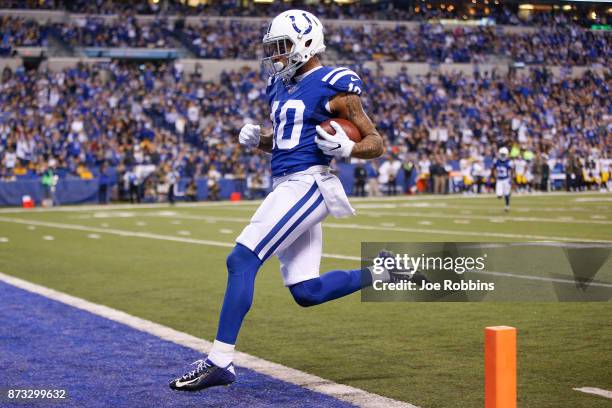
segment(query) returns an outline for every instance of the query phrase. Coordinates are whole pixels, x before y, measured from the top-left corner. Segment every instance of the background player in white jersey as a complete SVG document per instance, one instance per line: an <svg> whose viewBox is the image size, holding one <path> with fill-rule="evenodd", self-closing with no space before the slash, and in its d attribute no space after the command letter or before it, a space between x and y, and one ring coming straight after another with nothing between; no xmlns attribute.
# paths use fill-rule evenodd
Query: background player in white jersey
<svg viewBox="0 0 612 408"><path fill-rule="evenodd" d="M509 152L506 147L499 148L499 157L494 164L493 169L493 175L496 181L496 185L495 188L498 199L504 197L505 203L505 212L509 211L510 203L512 172L512 165L508 157Z"/></svg>
<svg viewBox="0 0 612 408"><path fill-rule="evenodd" d="M605 155L599 159L599 164L601 175L601 189L603 190L604 188L609 191L612 191L612 181L611 177L612 163L612 159L607 158Z"/></svg>
<svg viewBox="0 0 612 408"><path fill-rule="evenodd" d="M219 321L217 336L207 359L198 361L195 369L169 383L174 390L193 391L234 382L236 378L232 363L235 344L242 322L252 303L255 277L263 262L275 254L280 259L282 279L299 305L312 306L353 293L370 284L372 279L368 272L359 270L338 270L319 275L319 267L322 250L322 233L321 222L327 215L348 216L354 213L338 178L329 173L329 165L333 157L377 158L383 153L383 139L363 110L360 98L363 86L359 76L351 69L324 67L316 56L325 50L322 24L312 13L291 9L273 19L263 39L265 55L264 62L271 73L266 92L271 110L272 130L263 130L260 125L247 124L242 128L239 138L241 144L272 153L273 190L266 198L236 241L236 245L227 258L228 282ZM337 123L331 122L336 134L330 135L317 125L335 117L347 119L357 127L363 137L360 142L354 143Z"/></svg>
<svg viewBox="0 0 612 408"><path fill-rule="evenodd" d="M515 159L513 164L515 173L515 181L519 192L524 192L526 188L528 182L527 178L527 174L528 170L527 171L528 162L522 157L520 156Z"/></svg>

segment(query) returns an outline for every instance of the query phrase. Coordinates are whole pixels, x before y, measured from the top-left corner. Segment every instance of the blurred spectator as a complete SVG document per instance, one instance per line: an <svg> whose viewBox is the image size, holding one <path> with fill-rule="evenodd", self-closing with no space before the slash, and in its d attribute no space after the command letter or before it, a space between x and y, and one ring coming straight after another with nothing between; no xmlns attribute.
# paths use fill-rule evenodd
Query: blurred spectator
<svg viewBox="0 0 612 408"><path fill-rule="evenodd" d="M221 174L214 165L212 165L209 170L207 174L208 199L208 200L213 201L219 201L220 185Z"/></svg>
<svg viewBox="0 0 612 408"><path fill-rule="evenodd" d="M126 171L124 177L124 181L127 186L127 190L129 195L129 200L132 204L136 203L140 203L141 199L140 190L139 186L140 182L136 174L133 170L134 169L130 169Z"/></svg>
<svg viewBox="0 0 612 408"><path fill-rule="evenodd" d="M382 164L379 169L379 181L381 185L385 185L386 189L387 195L397 195L397 178L399 171L401 167L401 163L395 155L390 155Z"/></svg>
<svg viewBox="0 0 612 408"><path fill-rule="evenodd" d="M234 179L234 191L238 192L242 196L244 196L246 189L246 170L242 164L237 164L233 175Z"/></svg>
<svg viewBox="0 0 612 408"><path fill-rule="evenodd" d="M412 194L411 187L411 181L415 171L415 165L412 161L408 159L403 162L402 167L404 179L403 192L406 194Z"/></svg>
<svg viewBox="0 0 612 408"><path fill-rule="evenodd" d="M354 186L353 195L362 197L366 197L365 186L367 178L367 171L364 164L362 160L358 160L355 166L354 171Z"/></svg>
<svg viewBox="0 0 612 408"><path fill-rule="evenodd" d="M99 204L108 204L109 188L110 182L110 178L108 173L108 169L106 164L102 164L99 171L98 186L98 200Z"/></svg>
<svg viewBox="0 0 612 408"><path fill-rule="evenodd" d="M166 166L166 172L165 176L167 187L167 199L170 204L173 205L175 204L175 190L180 179L179 178L180 176L170 166Z"/></svg>
<svg viewBox="0 0 612 408"><path fill-rule="evenodd" d="M446 192L447 178L448 174L441 159L438 156L430 167L430 172L433 182L433 194L443 194Z"/></svg>
<svg viewBox="0 0 612 408"><path fill-rule="evenodd" d="M381 194L378 180L379 176L378 167L376 161L368 161L366 164L368 183L367 187L368 191L368 195L373 197L377 197L381 196Z"/></svg>
<svg viewBox="0 0 612 408"><path fill-rule="evenodd" d="M41 179L42 184L43 184L45 200L49 202L50 205L55 205L59 204L56 199L55 193L57 181L56 176L54 172L52 167L48 167L44 172Z"/></svg>
<svg viewBox="0 0 612 408"><path fill-rule="evenodd" d="M191 179L188 184L185 193L186 200L190 202L194 202L197 201L197 185L195 180Z"/></svg>

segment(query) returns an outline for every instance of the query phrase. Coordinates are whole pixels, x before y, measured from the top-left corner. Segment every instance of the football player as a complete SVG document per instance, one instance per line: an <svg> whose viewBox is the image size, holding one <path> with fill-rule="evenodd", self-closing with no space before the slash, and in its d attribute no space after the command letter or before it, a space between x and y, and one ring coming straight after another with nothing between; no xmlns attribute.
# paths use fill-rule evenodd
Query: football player
<svg viewBox="0 0 612 408"><path fill-rule="evenodd" d="M508 149L505 147L500 148L498 153L499 157L494 164L493 169L493 173L496 183L495 189L498 199L504 197L505 203L504 211L508 212L510 208L510 203L512 172L512 166L508 157L509 153Z"/></svg>
<svg viewBox="0 0 612 408"><path fill-rule="evenodd" d="M354 214L338 178L329 173L329 164L334 157L376 158L383 153L383 139L363 109L360 98L364 86L360 78L352 69L324 67L317 56L325 50L322 24L312 13L291 9L274 18L263 38L265 57L262 62L270 74L266 90L273 130L262 129L261 125L247 124L241 130L238 141L245 146L259 149L272 154L273 191L265 198L248 225L237 238L235 246L227 258L228 281L214 344L206 359L197 361L195 369L172 381L169 386L174 390L193 391L234 382L236 377L232 362L235 345L242 322L252 304L255 278L260 266L275 254L280 259L282 279L297 303L305 307L317 305L352 293L371 283L367 270L339 270L318 274L322 250L322 220L329 215L340 217ZM330 135L317 125L335 116L351 121L361 133L362 141L355 143L336 122L331 122L336 134Z"/></svg>
<svg viewBox="0 0 612 408"><path fill-rule="evenodd" d="M523 157L519 155L518 157L514 159L513 168L514 168L515 178L516 185L519 193L521 193L525 191L527 184L527 172L528 163Z"/></svg>
<svg viewBox="0 0 612 408"><path fill-rule="evenodd" d="M611 179L612 159L607 158L605 153L599 161L599 165L601 178L601 190L606 189L607 191L611 191L612 183Z"/></svg>

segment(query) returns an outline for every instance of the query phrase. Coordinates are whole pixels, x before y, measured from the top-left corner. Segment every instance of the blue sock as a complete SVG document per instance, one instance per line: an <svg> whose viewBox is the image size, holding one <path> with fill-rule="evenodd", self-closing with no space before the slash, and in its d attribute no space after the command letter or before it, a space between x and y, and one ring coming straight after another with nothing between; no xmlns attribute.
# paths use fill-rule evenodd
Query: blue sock
<svg viewBox="0 0 612 408"><path fill-rule="evenodd" d="M296 302L301 306L306 307L316 305L345 296L372 284L371 274L367 271L362 273L362 270L337 270L328 272L318 278L311 279L291 286L289 288Z"/></svg>
<svg viewBox="0 0 612 408"><path fill-rule="evenodd" d="M262 263L261 261L251 250L240 244L237 244L227 258L228 280L223 304L220 316L216 339L224 343L231 344L235 344L243 320L250 308L253 300L255 277Z"/></svg>
<svg viewBox="0 0 612 408"><path fill-rule="evenodd" d="M506 195L505 198L505 202L506 206L509 206L510 200L510 195Z"/></svg>

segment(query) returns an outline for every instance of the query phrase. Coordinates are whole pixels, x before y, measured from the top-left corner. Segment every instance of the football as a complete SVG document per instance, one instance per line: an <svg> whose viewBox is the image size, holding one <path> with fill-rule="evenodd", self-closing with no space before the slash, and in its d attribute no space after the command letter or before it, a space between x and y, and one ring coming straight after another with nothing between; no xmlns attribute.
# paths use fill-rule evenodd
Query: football
<svg viewBox="0 0 612 408"><path fill-rule="evenodd" d="M335 129L331 126L330 122L333 121L337 122L343 129L346 133L349 138L356 143L360 142L362 139L360 132L354 124L348 120L340 118L332 118L320 124L321 127L327 132L331 134L335 134Z"/></svg>

